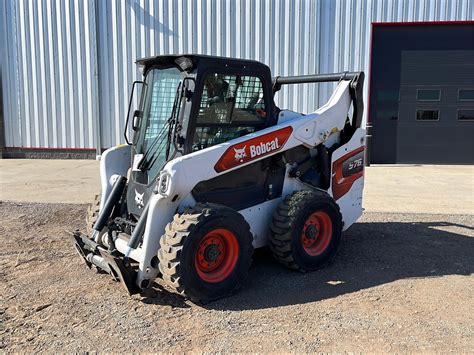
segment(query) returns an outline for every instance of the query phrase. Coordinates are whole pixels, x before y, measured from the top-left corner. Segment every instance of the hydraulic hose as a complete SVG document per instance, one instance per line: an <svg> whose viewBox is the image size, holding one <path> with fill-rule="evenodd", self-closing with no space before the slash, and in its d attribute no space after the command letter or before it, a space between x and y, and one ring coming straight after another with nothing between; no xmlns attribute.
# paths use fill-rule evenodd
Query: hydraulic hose
<svg viewBox="0 0 474 355"><path fill-rule="evenodd" d="M148 202L143 210L139 219L133 231L130 239L128 243L128 247L132 249L136 249L138 246L141 240L146 224L149 207L150 202Z"/></svg>
<svg viewBox="0 0 474 355"><path fill-rule="evenodd" d="M119 201L122 195L127 182L127 178L123 176L119 176L115 182L109 195L98 217L96 222L93 227L92 238L97 242L98 237L100 232L106 225L107 221L111 214L114 207Z"/></svg>

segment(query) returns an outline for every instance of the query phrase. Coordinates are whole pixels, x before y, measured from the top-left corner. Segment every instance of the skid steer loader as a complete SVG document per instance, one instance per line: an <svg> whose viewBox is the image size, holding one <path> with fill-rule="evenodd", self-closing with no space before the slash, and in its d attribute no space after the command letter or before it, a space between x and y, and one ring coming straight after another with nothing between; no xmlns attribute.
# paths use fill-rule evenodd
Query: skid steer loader
<svg viewBox="0 0 474 355"><path fill-rule="evenodd" d="M361 127L363 108L362 96L364 72L271 78L270 69L264 64L254 61L199 55L169 55L143 59L136 61L143 70L145 80L134 82L124 134L127 143L105 150L100 163L101 193L88 236L76 231L73 236L74 245L87 265L109 273L132 294L147 288L160 276L170 288L196 302L208 302L231 294L241 286L251 265L253 250L268 245L276 260L291 269L306 271L318 269L328 263L335 255L341 240L341 233L352 225L362 214L365 132ZM312 113L303 114L277 108L273 96L285 84L337 82L337 87L328 102ZM138 108L131 115L134 93L141 85L141 93ZM133 138L129 139L128 131L133 131Z"/></svg>

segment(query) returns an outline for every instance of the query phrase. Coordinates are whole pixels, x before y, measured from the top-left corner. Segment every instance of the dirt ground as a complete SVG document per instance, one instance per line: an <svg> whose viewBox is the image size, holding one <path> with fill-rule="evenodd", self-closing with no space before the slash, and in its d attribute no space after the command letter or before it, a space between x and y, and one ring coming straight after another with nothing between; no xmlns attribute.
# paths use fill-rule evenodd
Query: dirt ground
<svg viewBox="0 0 474 355"><path fill-rule="evenodd" d="M312 352L319 351L473 352L474 347L474 221L472 215L448 215L368 213L346 233L344 243L336 260L324 270L306 274L288 271L273 261L267 249L256 253L249 277L242 290L234 296L205 306L198 306L164 290L158 285L144 294L129 297L119 284L106 275L87 270L75 253L64 230L84 229L85 205L17 203L1 202L0 210L0 351L22 352L51 351L69 352L78 351L187 351L234 352L281 351Z"/></svg>

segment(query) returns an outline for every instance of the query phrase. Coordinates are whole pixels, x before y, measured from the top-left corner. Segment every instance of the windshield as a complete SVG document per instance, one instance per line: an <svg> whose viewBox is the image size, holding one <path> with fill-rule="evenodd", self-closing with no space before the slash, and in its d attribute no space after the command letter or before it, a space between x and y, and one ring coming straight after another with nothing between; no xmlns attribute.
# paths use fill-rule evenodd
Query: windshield
<svg viewBox="0 0 474 355"><path fill-rule="evenodd" d="M148 184L155 178L160 170L166 162L166 153L168 144L169 124L179 83L181 79L181 72L176 68L169 68L167 69L153 69L148 72L145 80L142 113L142 117L137 135L135 151L136 154L143 154L143 159L141 164L141 171L135 171L135 180L143 184Z"/></svg>

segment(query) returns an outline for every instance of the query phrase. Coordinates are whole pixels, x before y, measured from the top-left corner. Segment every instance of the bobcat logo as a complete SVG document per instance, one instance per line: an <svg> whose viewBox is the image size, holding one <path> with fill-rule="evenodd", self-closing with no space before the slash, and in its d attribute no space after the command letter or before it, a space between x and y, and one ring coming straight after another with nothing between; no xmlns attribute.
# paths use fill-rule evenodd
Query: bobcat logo
<svg viewBox="0 0 474 355"><path fill-rule="evenodd" d="M144 207L143 199L144 193L140 194L136 189L135 192L135 202L138 208L141 209Z"/></svg>
<svg viewBox="0 0 474 355"><path fill-rule="evenodd" d="M242 147L244 148L238 149L234 148L235 154L235 156L234 156L236 160L242 163L244 158L248 157L247 156L246 151L245 153L246 146Z"/></svg>

